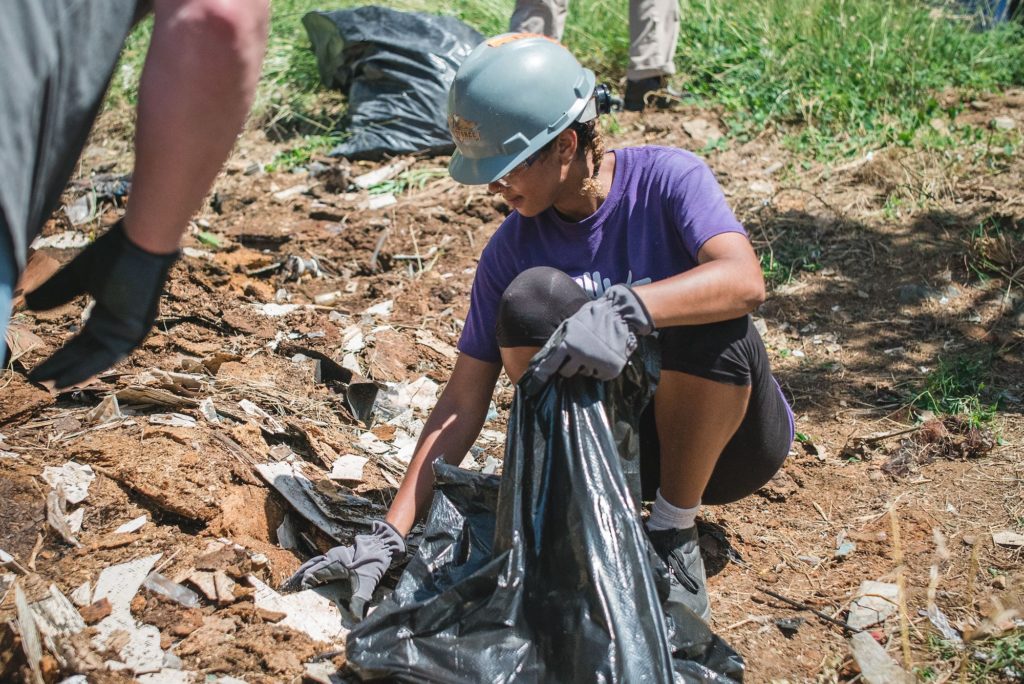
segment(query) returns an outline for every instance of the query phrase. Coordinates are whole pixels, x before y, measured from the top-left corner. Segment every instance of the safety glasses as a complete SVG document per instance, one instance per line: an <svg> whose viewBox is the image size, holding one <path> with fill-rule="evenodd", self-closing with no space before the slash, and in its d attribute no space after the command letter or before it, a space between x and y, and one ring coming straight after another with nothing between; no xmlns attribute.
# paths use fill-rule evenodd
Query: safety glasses
<svg viewBox="0 0 1024 684"><path fill-rule="evenodd" d="M539 158L545 149L542 147L522 162L500 178L492 182L504 188L510 187L509 180L536 162Z"/></svg>

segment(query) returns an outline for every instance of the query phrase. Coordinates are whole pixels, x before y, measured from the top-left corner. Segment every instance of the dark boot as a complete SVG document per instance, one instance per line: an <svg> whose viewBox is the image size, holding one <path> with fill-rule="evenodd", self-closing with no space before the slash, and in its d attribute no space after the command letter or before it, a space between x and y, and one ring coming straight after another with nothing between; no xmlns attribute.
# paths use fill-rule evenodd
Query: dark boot
<svg viewBox="0 0 1024 684"><path fill-rule="evenodd" d="M706 574L700 551L696 525L686 529L674 529L654 531L648 530L647 534L658 556L668 566L670 577L669 602L682 604L689 608L706 622L710 619L710 606L706 588Z"/></svg>
<svg viewBox="0 0 1024 684"><path fill-rule="evenodd" d="M624 108L628 111L642 111L647 107L665 109L680 101L684 94L674 89L668 85L667 76L655 76L638 80L627 80L624 98Z"/></svg>

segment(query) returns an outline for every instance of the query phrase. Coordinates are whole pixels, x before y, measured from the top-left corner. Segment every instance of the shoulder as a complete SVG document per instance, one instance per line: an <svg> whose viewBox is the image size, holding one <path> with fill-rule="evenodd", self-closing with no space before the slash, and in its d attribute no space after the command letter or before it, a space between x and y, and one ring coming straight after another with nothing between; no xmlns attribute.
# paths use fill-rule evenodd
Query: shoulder
<svg viewBox="0 0 1024 684"><path fill-rule="evenodd" d="M616 151L617 155L621 155L625 164L637 173L647 175L670 176L678 179L696 171L700 173L710 172L708 165L702 158L691 152L679 148L663 146L638 146L624 148Z"/></svg>

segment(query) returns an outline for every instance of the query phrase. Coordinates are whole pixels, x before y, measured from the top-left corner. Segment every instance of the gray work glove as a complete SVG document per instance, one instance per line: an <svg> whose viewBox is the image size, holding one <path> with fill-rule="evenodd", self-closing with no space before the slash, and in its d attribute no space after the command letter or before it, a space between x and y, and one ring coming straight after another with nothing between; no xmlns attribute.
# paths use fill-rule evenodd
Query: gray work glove
<svg viewBox="0 0 1024 684"><path fill-rule="evenodd" d="M654 324L644 305L633 291L626 285L611 286L600 298L585 304L574 314L562 322L551 337L555 348L545 350L545 355L533 369L534 377L544 383L556 373L566 377L577 375L591 376L601 380L609 380L620 374L637 345L637 336L654 332Z"/></svg>
<svg viewBox="0 0 1024 684"><path fill-rule="evenodd" d="M393 559L406 551L403 537L394 527L384 521L374 521L370 533L356 536L352 546L338 546L305 562L282 586L287 589L307 589L345 579L350 582L352 591L351 610L357 617L363 617L366 605L384 573L390 566Z"/></svg>
<svg viewBox="0 0 1024 684"><path fill-rule="evenodd" d="M108 368L128 355L149 333L157 316L159 300L169 271L179 255L178 251L164 255L148 253L130 241L120 220L80 253L61 270L24 298L31 310L46 310L64 304L80 295L87 294L94 298L95 305L81 332L49 358L31 371L28 378L37 382L52 381L56 389L63 389L83 381Z"/></svg>

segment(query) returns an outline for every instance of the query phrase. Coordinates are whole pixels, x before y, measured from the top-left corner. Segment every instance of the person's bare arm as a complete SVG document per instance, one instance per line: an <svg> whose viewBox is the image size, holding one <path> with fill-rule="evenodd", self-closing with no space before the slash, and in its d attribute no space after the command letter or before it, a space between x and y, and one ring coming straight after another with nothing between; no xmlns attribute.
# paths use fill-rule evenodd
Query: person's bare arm
<svg viewBox="0 0 1024 684"><path fill-rule="evenodd" d="M251 107L266 43L269 0L155 0L153 34L140 80L132 189L124 220L126 234L139 248L155 254L174 253L188 221L199 207L231 149Z"/></svg>
<svg viewBox="0 0 1024 684"><path fill-rule="evenodd" d="M407 534L417 519L426 512L432 499L434 479L431 464L440 457L455 465L461 461L479 434L485 420L493 390L501 368L500 364L483 362L463 354L458 357L452 375L427 420L403 481L386 517L386 521L392 525L403 535Z"/></svg>
<svg viewBox="0 0 1024 684"><path fill-rule="evenodd" d="M736 318L755 310L765 300L765 287L759 260L745 235L732 232L715 235L705 243L698 254L699 265L688 271L657 282L632 288L645 305L656 327L703 324Z"/></svg>

